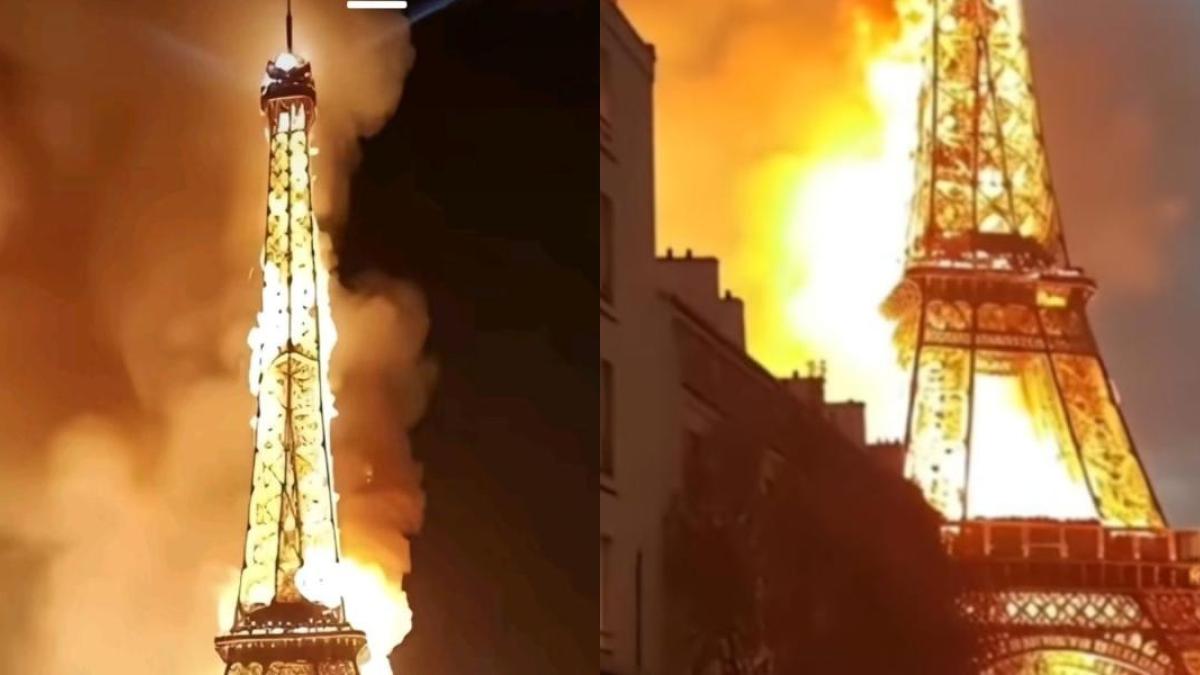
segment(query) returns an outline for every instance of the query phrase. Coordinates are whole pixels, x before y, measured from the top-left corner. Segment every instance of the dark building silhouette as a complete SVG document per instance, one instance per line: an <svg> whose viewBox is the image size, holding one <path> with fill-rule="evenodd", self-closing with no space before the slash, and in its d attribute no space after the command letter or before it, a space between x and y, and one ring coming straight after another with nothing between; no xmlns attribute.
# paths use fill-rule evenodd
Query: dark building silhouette
<svg viewBox="0 0 1200 675"><path fill-rule="evenodd" d="M825 400L823 365L815 363L790 377L777 379L746 353L743 302L720 286L718 260L688 250L655 256L652 109L654 53L611 0L601 1L600 205L601 269L600 632L601 672L613 675L721 673L882 672L928 675L963 672L966 644L951 605L954 587L938 537L938 517L898 472L885 469L887 453L866 445L862 402Z"/></svg>
<svg viewBox="0 0 1200 675"><path fill-rule="evenodd" d="M378 273L417 282L426 294L431 322L427 348L439 366L431 405L412 437L414 454L424 467L425 519L421 532L412 539L412 573L404 580L414 614L414 629L392 656L395 672L431 675L586 672L594 667L594 622L597 600L595 537L597 350L593 304L597 295L595 130L589 124L596 106L596 54L582 35L595 35L595 4L557 0L461 0L411 27L416 59L397 112L382 132L363 144L363 161L352 183L351 213L338 246L340 280L353 286Z"/></svg>

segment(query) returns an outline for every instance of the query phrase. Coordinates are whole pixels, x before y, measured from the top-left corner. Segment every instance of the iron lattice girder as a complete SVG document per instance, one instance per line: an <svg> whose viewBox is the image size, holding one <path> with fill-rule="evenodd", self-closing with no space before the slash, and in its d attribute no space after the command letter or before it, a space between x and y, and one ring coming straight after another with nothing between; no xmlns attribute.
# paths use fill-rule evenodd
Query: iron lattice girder
<svg viewBox="0 0 1200 675"><path fill-rule="evenodd" d="M897 323L896 341L902 361L913 368L905 438L908 451L906 474L921 487L929 502L951 521L975 517L1034 517L1097 519L1112 527L1164 526L1162 514L1142 468L1087 321L1085 306L1095 287L1079 270L1070 267L1052 188L1025 40L1021 0L904 0L905 23L924 32L924 81L920 97L915 189L904 279L884 306ZM1014 476L996 476L1019 462L1037 487L1018 497L1020 486L994 485ZM985 465L990 475L975 479L971 470Z"/></svg>
<svg viewBox="0 0 1200 675"><path fill-rule="evenodd" d="M896 340L902 361L912 368L907 441L907 473L923 490L930 503L952 521L975 517L1032 517L1100 519L1107 525L1127 527L1162 526L1162 516L1120 411L1085 313L1095 285L1077 268L1048 272L982 269L946 264L925 263L908 267L905 278L885 304L885 312L896 321ZM1064 511L1020 500L1048 496L1021 484L1002 485L1003 481L1037 479L1041 476L981 474L969 471L979 444L1009 453L981 424L1001 412L1022 417L1030 428L1030 453L1036 452L1037 469L1051 471L1049 479L1076 493L1075 505ZM1001 410L977 402L977 383L985 378L1006 378L1020 400ZM982 498L981 488L1007 502L999 506Z"/></svg>
<svg viewBox="0 0 1200 675"><path fill-rule="evenodd" d="M1147 675L1183 675L1200 672L1194 665L1200 656L1200 533L1164 530L1119 530L1093 524L1038 521L969 521L944 527L944 539L964 587L957 604L964 618L980 632L980 672L1002 674L1005 669L989 670L992 665L1026 654L1060 652L1094 656L1103 659L1112 673L1143 673Z"/></svg>
<svg viewBox="0 0 1200 675"><path fill-rule="evenodd" d="M1162 640L1151 632L1134 632L1124 633L1072 628L1062 628L1051 631L1044 629L1011 629L990 625L982 643L977 665L982 675L1038 675L1046 671L1030 668L1028 661L1045 654L1068 654L1087 657L1089 675L1189 675L1191 671L1179 659L1160 649Z"/></svg>
<svg viewBox="0 0 1200 675"><path fill-rule="evenodd" d="M925 79L919 104L919 137L916 158L916 191L907 253L910 261L948 259L984 265L999 259L1011 265L1045 267L1066 260L1024 39L1022 9L1019 0L940 0L936 2L911 1L904 3L913 26L928 27L925 49Z"/></svg>
<svg viewBox="0 0 1200 675"><path fill-rule="evenodd" d="M1152 600L1141 592L1125 593L1077 589L1053 590L969 590L959 598L959 608L965 618L980 630L980 671L1021 653L1052 651L1067 651L1101 656L1136 668L1150 675L1185 675L1189 673L1182 655L1196 645L1196 630L1186 625L1162 625L1148 607ZM1193 592L1186 601L1194 612L1198 606Z"/></svg>

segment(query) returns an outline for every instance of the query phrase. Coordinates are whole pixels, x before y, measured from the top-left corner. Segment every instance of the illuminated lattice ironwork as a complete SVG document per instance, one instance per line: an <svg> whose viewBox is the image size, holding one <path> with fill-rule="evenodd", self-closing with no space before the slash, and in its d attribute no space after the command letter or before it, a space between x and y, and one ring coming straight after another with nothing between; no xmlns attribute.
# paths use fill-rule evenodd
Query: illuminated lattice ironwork
<svg viewBox="0 0 1200 675"><path fill-rule="evenodd" d="M1035 673L1134 673L1176 675L1187 672L1180 657L1182 644L1176 644L1176 634L1189 630L1182 626L1162 623L1147 609L1145 597L1133 592L1028 590L991 592L979 591L965 593L960 599L960 610L983 634L979 659L982 673L1029 675Z"/></svg>
<svg viewBox="0 0 1200 675"><path fill-rule="evenodd" d="M260 101L268 121L270 146L266 226L262 263L264 281L261 312L250 340L253 353L249 383L259 405L253 422L255 450L245 551L232 630L215 641L228 675L358 675L357 659L365 644L365 636L347 623L343 599L335 583L339 553L329 434L332 400L328 382L328 360L335 336L328 306L327 275L318 250L319 233L312 209L309 135L317 107L310 65L288 49L268 64Z"/></svg>
<svg viewBox="0 0 1200 675"><path fill-rule="evenodd" d="M1156 675L1200 673L1191 662L1200 650L1200 534L1159 529L1135 530L1106 528L1100 525L1025 521L992 522L980 521L947 526L943 536L959 567L965 589L958 598L960 613L980 633L979 671L988 675L1102 673Z"/></svg>
<svg viewBox="0 0 1200 675"><path fill-rule="evenodd" d="M1072 269L1036 273L945 269L928 262L909 265L905 278L884 309L898 319L897 339L902 358L913 371L907 435L907 475L923 489L928 500L949 519L1026 517L1100 521L1112 526L1149 527L1164 525L1161 513L1141 466L1086 319L1085 306L1093 291L1092 283Z"/></svg>
<svg viewBox="0 0 1200 675"><path fill-rule="evenodd" d="M912 369L906 473L923 489L929 501L949 519L1033 517L1098 521L1124 527L1162 526L1163 519L1120 412L1084 312L1095 287L1078 269L1069 266L1051 186L1025 49L1020 0L904 0L905 7L929 28L925 52L926 80L922 91L917 173L905 277L884 307L897 322L897 341L902 361Z"/></svg>
<svg viewBox="0 0 1200 675"><path fill-rule="evenodd" d="M908 252L913 259L953 259L981 265L1053 264L1066 261L1031 82L1029 62L1024 44L1022 10L1018 0L924 0L904 4L931 28L926 53L928 75L919 106L921 131L917 156L917 194Z"/></svg>
<svg viewBox="0 0 1200 675"><path fill-rule="evenodd" d="M883 307L895 322L899 359L911 372L906 440L906 473L947 520L946 543L965 584L958 607L982 640L979 671L988 675L1072 674L1155 675L1200 673L1200 561L1194 536L1169 531L1138 456L1085 313L1096 286L1080 269L1071 266L1054 197L1025 46L1021 0L897 0L908 22L927 27L914 194L904 277Z"/></svg>
<svg viewBox="0 0 1200 675"><path fill-rule="evenodd" d="M999 591L990 593L973 593L964 595L962 600L965 613L973 619L986 623L1028 627L1067 626L1091 629L1099 628L1114 629L1145 629L1150 627L1149 620L1144 616L1136 599L1128 595L1092 592Z"/></svg>
<svg viewBox="0 0 1200 675"><path fill-rule="evenodd" d="M1156 652L1152 643L1142 643L1138 634L1120 634L1092 637L1059 634L1032 636L997 636L996 644L1001 644L1004 655L980 670L981 675L1170 675L1180 672L1173 667L1171 658Z"/></svg>

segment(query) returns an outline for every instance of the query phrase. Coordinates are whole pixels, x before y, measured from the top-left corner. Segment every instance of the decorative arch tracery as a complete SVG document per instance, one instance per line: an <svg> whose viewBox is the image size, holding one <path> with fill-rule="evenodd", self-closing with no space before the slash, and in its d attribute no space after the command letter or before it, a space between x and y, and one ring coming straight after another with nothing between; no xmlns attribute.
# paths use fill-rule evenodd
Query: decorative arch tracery
<svg viewBox="0 0 1200 675"><path fill-rule="evenodd" d="M1156 641L1145 638L1140 632L1106 634L1101 636L1057 633L994 636L986 651L985 664L980 670L980 675L1175 675L1176 671L1169 656L1161 651Z"/></svg>

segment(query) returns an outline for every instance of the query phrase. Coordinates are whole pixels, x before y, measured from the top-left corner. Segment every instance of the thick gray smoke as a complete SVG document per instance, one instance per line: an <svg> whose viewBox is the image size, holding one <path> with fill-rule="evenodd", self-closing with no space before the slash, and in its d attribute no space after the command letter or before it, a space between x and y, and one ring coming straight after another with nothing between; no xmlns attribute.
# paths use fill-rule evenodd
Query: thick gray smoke
<svg viewBox="0 0 1200 675"><path fill-rule="evenodd" d="M256 272L265 212L266 143L256 99L264 62L283 48L283 3L238 0L85 2L65 1L0 6L0 60L0 322L0 596L0 660L6 672L34 675L103 675L132 672L211 673L220 669L210 639L231 609L217 606L217 594L240 562L251 455L247 333L253 323L261 288ZM419 470L412 460L405 432L421 414L434 373L420 355L428 320L419 290L382 282L364 297L334 291L334 312L342 338L332 360L339 410L333 430L346 548L376 560L396 583L408 567L408 550L401 532L419 528L422 505ZM298 1L295 46L313 61L321 105L316 136L317 208L327 229L344 210L348 176L356 161L356 137L377 131L397 105L411 56L406 23L397 15L348 11L339 3Z"/></svg>

